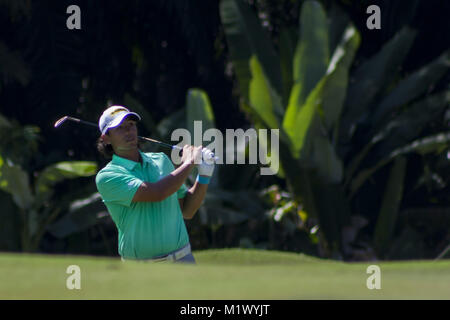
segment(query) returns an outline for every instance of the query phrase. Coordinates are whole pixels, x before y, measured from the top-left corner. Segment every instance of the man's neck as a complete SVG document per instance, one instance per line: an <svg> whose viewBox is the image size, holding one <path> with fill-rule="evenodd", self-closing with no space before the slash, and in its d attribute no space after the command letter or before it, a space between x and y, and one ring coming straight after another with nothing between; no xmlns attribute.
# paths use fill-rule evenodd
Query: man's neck
<svg viewBox="0 0 450 320"><path fill-rule="evenodd" d="M135 148L137 149L125 150L114 150L115 154L120 157L123 158L136 162L140 162L141 161L141 157L139 151L139 149Z"/></svg>

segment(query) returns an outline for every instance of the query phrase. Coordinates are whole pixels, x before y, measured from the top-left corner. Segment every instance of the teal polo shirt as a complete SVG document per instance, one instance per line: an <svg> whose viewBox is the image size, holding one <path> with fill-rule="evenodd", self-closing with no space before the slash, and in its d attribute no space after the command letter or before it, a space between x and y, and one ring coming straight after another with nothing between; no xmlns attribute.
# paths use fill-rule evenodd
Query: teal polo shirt
<svg viewBox="0 0 450 320"><path fill-rule="evenodd" d="M97 188L118 230L118 252L124 259L147 259L166 254L184 246L190 242L178 200L184 197L188 188L183 184L179 190L161 202L131 202L138 188L144 181L153 183L174 171L174 167L170 159L163 153L144 153L140 151L142 163L135 162L118 156L114 154L112 159L96 176L96 182Z"/></svg>

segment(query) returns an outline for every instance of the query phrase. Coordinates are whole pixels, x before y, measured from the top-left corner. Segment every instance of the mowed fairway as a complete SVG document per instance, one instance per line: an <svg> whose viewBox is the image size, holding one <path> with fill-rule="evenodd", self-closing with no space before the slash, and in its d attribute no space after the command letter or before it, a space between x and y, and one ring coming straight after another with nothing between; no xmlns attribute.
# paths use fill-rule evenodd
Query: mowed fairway
<svg viewBox="0 0 450 320"><path fill-rule="evenodd" d="M345 263L318 259L299 254L269 251L234 249L195 251L197 266L162 263L124 263L115 258L79 256L35 255L0 253L0 299L161 299L165 300L180 299L340 299L450 299L450 260L434 262L428 261ZM378 264L381 269L381 290L369 290L365 284L370 275L365 272L370 264ZM78 265L81 270L81 290L69 290L66 286L66 280L70 275L65 272L69 265Z"/></svg>

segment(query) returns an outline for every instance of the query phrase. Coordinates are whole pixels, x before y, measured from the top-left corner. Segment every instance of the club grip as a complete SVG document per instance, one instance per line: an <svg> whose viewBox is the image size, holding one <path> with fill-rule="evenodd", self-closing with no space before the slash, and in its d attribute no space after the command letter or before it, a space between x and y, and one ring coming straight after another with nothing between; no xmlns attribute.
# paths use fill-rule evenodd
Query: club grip
<svg viewBox="0 0 450 320"><path fill-rule="evenodd" d="M178 146L174 145L173 144L172 149L181 150L181 151L184 149ZM218 161L219 159L220 158L214 155L216 154L212 153L212 157L213 157L215 161Z"/></svg>

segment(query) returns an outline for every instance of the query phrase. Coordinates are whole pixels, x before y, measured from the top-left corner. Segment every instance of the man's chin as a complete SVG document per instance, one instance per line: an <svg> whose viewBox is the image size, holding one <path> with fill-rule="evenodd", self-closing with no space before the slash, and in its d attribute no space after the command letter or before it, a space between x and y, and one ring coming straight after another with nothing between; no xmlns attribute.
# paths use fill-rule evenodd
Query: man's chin
<svg viewBox="0 0 450 320"><path fill-rule="evenodd" d="M120 150L133 150L138 148L138 144L137 141L131 141L127 143L118 148Z"/></svg>
<svg viewBox="0 0 450 320"><path fill-rule="evenodd" d="M131 140L130 140L126 142L128 146L129 145L136 146L138 145L138 141L137 139L133 139Z"/></svg>

